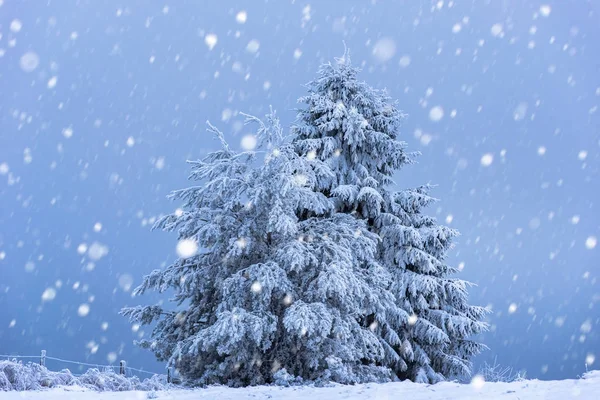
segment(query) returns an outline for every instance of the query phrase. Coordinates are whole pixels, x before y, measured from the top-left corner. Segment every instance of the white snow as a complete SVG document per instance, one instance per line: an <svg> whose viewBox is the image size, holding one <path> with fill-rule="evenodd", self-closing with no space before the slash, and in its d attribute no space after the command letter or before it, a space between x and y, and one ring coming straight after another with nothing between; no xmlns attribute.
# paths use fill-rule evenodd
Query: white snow
<svg viewBox="0 0 600 400"><path fill-rule="evenodd" d="M283 388L275 386L259 386L243 388L230 388L218 386L189 390L154 391L158 400L191 400L204 399L237 400L285 399L289 400L312 399L344 400L383 399L435 400L448 399L475 400L487 399L520 400L542 399L547 400L595 400L600 392L600 371L592 371L585 374L582 379L553 381L525 380L508 383L500 382L486 382L479 376L474 377L472 385L447 382L430 385L407 382L401 382L382 384L338 385L318 388L309 386ZM122 392L91 392L79 387L67 387L41 391L17 392L4 392L1 396L3 400L142 400L150 398L147 392L136 391Z"/></svg>
<svg viewBox="0 0 600 400"><path fill-rule="evenodd" d="M88 315L90 310L90 306L88 304L84 303L78 307L78 311L77 312L80 317L84 317Z"/></svg>
<svg viewBox="0 0 600 400"><path fill-rule="evenodd" d="M73 135L73 131L72 127L66 127L68 128L64 128L62 131L63 136L68 139L69 137L70 139Z"/></svg>
<svg viewBox="0 0 600 400"><path fill-rule="evenodd" d="M248 134L250 135L245 135L241 140L240 144L243 149L247 151L250 151L255 149L257 145L257 137L254 135Z"/></svg>
<svg viewBox="0 0 600 400"><path fill-rule="evenodd" d="M540 13L543 17L547 17L550 15L551 11L551 6L546 4L545 5L541 5L539 11L540 9Z"/></svg>
<svg viewBox="0 0 600 400"><path fill-rule="evenodd" d="M493 154L489 153L485 153L481 158L480 162L482 166L487 167L491 165L493 161Z"/></svg>
<svg viewBox="0 0 600 400"><path fill-rule="evenodd" d="M241 11L239 11L236 15L236 22L240 24L244 24L247 20L247 12L243 10Z"/></svg>
<svg viewBox="0 0 600 400"><path fill-rule="evenodd" d="M56 291L54 288L50 287L43 292L41 299L45 302L54 300L56 296Z"/></svg>
<svg viewBox="0 0 600 400"><path fill-rule="evenodd" d="M88 257L92 260L97 261L108 254L109 251L107 246L104 245L98 242L93 242L89 247L87 250Z"/></svg>
<svg viewBox="0 0 600 400"><path fill-rule="evenodd" d="M131 288L133 284L133 279L132 275L128 274L121 274L123 275L119 276L118 281L119 286L123 291L128 292Z"/></svg>
<svg viewBox="0 0 600 400"><path fill-rule="evenodd" d="M35 70L38 66L40 61L39 57L36 53L32 51L28 51L22 55L20 59L20 63L19 63L22 70L26 72L31 72Z"/></svg>
<svg viewBox="0 0 600 400"><path fill-rule="evenodd" d="M440 106L436 106L432 108L431 108L429 112L429 116L430 120L434 122L438 122L442 119L444 115L444 111L442 107Z"/></svg>
<svg viewBox="0 0 600 400"><path fill-rule="evenodd" d="M214 48L217 43L218 39L216 34L212 34L212 33L205 36L205 43L209 48L209 50L212 50Z"/></svg>
<svg viewBox="0 0 600 400"><path fill-rule="evenodd" d="M409 66L411 62L411 57L407 55L402 55L404 56L400 57L399 64L400 67L405 68Z"/></svg>
<svg viewBox="0 0 600 400"><path fill-rule="evenodd" d="M176 251L179 257L184 258L188 258L193 256L197 253L198 247L197 242L192 239L183 239L178 242L176 247Z"/></svg>
<svg viewBox="0 0 600 400"><path fill-rule="evenodd" d="M391 59L395 55L396 49L396 45L394 40L390 38L386 37L378 40L375 45L372 52L376 60L380 62L385 62Z"/></svg>
<svg viewBox="0 0 600 400"><path fill-rule="evenodd" d="M503 31L503 26L501 23L497 23L493 25L492 24L491 30L490 28L491 34L495 37L500 37Z"/></svg>
<svg viewBox="0 0 600 400"><path fill-rule="evenodd" d="M246 51L250 53L255 53L259 50L260 46L259 40L253 39L249 41L246 47Z"/></svg>
<svg viewBox="0 0 600 400"><path fill-rule="evenodd" d="M22 23L19 19L15 19L11 22L10 26L10 30L14 33L17 33L21 31L22 27Z"/></svg>
<svg viewBox="0 0 600 400"><path fill-rule="evenodd" d="M58 78L55 76L54 76L50 78L47 83L47 87L50 89L54 88L56 86Z"/></svg>
<svg viewBox="0 0 600 400"><path fill-rule="evenodd" d="M5 162L4 162L0 164L0 175L4 175L8 174L9 170L9 165Z"/></svg>
<svg viewBox="0 0 600 400"><path fill-rule="evenodd" d="M542 146L539 146L537 151L538 155L542 156L545 155L546 151L546 147Z"/></svg>

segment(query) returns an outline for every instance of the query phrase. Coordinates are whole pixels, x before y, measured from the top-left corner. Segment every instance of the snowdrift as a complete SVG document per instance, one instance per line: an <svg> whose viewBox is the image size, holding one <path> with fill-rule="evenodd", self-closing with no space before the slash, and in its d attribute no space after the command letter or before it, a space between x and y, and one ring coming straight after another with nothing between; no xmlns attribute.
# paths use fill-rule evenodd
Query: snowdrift
<svg viewBox="0 0 600 400"><path fill-rule="evenodd" d="M19 382L10 384L24 391L0 392L0 400L98 400L102 399L119 400L143 400L147 399L190 400L202 399L239 400L279 399L292 400L308 399L347 400L372 399L382 400L401 399L421 400L464 399L468 400L495 399L509 400L513 399L528 400L538 399L553 400L579 399L584 400L596 400L600 398L600 371L587 372L581 379L555 381L523 380L511 382L487 382L479 385L444 382L433 385L402 382L379 384L341 385L337 384L326 387L302 386L281 387L277 386L260 386L241 388L233 388L218 386L186 390L180 388L168 387L156 377L142 382L134 378L125 378L119 375L91 370L80 377L75 377L67 371L53 373L33 364L26 365L4 362L0 364L0 383L3 376ZM41 383L45 379L49 379L55 387L47 388ZM22 378L16 378L11 374L15 372L23 373ZM128 391L127 386L136 390ZM125 390L120 392L107 390ZM22 369L16 371L16 366Z"/></svg>

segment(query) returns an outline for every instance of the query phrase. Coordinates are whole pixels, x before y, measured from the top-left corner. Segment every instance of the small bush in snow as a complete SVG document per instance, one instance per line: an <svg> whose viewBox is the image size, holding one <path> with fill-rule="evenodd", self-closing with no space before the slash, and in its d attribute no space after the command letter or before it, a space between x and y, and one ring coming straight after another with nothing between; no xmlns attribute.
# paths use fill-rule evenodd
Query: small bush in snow
<svg viewBox="0 0 600 400"><path fill-rule="evenodd" d="M486 382L512 382L521 381L525 379L526 375L525 371L514 371L512 367L506 367L499 365L495 359L493 364L485 362L483 366L479 370L477 374L483 377Z"/></svg>
<svg viewBox="0 0 600 400"><path fill-rule="evenodd" d="M90 369L78 378L67 369L57 372L51 371L44 367L34 363L25 364L15 361L0 361L0 391L15 391L36 390L61 386L79 386L98 391L127 391L132 390L149 391L164 390L169 387L164 376L155 375L142 381L137 376L129 377L117 374L113 370L100 371L96 369Z"/></svg>
<svg viewBox="0 0 600 400"><path fill-rule="evenodd" d="M298 385L302 384L303 380L301 377L297 377L289 374L284 367L273 374L273 380L276 386L291 386Z"/></svg>

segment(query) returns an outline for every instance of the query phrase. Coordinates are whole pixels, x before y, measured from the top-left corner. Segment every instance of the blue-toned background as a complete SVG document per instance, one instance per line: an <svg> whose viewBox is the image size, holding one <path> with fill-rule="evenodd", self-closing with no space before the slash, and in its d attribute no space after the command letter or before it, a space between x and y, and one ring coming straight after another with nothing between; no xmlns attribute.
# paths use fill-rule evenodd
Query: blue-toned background
<svg viewBox="0 0 600 400"><path fill-rule="evenodd" d="M218 145L204 129L207 118L223 130L235 148L249 131L241 125L240 111L262 115L273 105L287 126L293 121L297 98L305 93L302 84L315 77L318 65L344 53L344 41L351 50L353 62L363 68L362 78L377 88L386 88L409 115L401 135L411 149L423 152L418 164L397 174L399 188L431 183L439 185L433 194L443 200L429 212L462 232L449 262L464 269L461 276L477 284L471 291L472 303L492 306L492 330L481 338L491 349L475 362L494 361L544 379L573 377L600 364L600 247L595 245L600 233L599 195L600 121L600 3L592 0L550 1L519 0L455 1L145 1L36 1L0 0L0 354L38 354L42 348L57 357L104 364L125 358L131 366L163 371L151 354L134 348L131 341L149 331L135 331L117 312L124 305L156 301L160 298L131 299L130 292L143 275L175 258L175 235L149 231L155 217L178 207L165 198L169 191L187 185L187 159L199 158ZM54 369L69 366L52 361L47 364Z"/></svg>

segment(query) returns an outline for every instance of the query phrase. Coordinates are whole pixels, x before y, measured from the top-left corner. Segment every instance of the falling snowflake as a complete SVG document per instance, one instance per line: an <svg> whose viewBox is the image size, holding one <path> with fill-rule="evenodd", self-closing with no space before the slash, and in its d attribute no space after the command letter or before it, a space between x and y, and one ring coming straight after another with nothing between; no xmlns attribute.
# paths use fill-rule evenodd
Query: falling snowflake
<svg viewBox="0 0 600 400"><path fill-rule="evenodd" d="M47 83L47 87L50 89L52 89L56 86L58 79L58 77L56 76L54 76L50 78Z"/></svg>
<svg viewBox="0 0 600 400"><path fill-rule="evenodd" d="M475 375L471 380L471 385L477 390L482 389L485 384L485 378L481 375Z"/></svg>
<svg viewBox="0 0 600 400"><path fill-rule="evenodd" d="M386 37L387 38L382 38L377 41L372 51L373 55L377 61L382 62L386 62L390 60L395 55L396 49L396 44L394 40Z"/></svg>
<svg viewBox="0 0 600 400"><path fill-rule="evenodd" d="M97 261L108 254L109 251L107 246L104 245L98 242L93 242L89 247L87 252L88 256L91 260Z"/></svg>
<svg viewBox="0 0 600 400"><path fill-rule="evenodd" d="M491 34L495 37L499 37L502 35L503 31L503 26L501 23L497 23L493 25L492 24L491 30L490 28Z"/></svg>
<svg viewBox="0 0 600 400"><path fill-rule="evenodd" d="M261 292L262 290L262 285L260 282L256 281L252 283L251 288L252 292L257 293Z"/></svg>
<svg viewBox="0 0 600 400"><path fill-rule="evenodd" d="M253 39L249 41L246 47L246 51L250 53L255 53L259 50L260 46L259 40Z"/></svg>
<svg viewBox="0 0 600 400"><path fill-rule="evenodd" d="M182 239L177 243L176 250L177 253L180 258L188 258L194 256L198 250L198 246L197 242L191 239Z"/></svg>
<svg viewBox="0 0 600 400"><path fill-rule="evenodd" d="M551 6L546 4L542 5L541 5L539 9L540 13L543 17L547 17L550 15L551 11Z"/></svg>
<svg viewBox="0 0 600 400"><path fill-rule="evenodd" d="M85 317L89 314L90 310L90 306L88 304L84 303L78 307L77 314L81 317Z"/></svg>
<svg viewBox="0 0 600 400"><path fill-rule="evenodd" d="M206 45L208 46L209 50L212 50L216 45L218 41L217 35L212 33L206 35L204 40Z"/></svg>
<svg viewBox="0 0 600 400"><path fill-rule="evenodd" d="M254 135L245 135L242 139L240 143L241 147L246 151L250 151L255 149L257 145L257 137Z"/></svg>
<svg viewBox="0 0 600 400"><path fill-rule="evenodd" d="M242 24L244 24L247 20L247 12L243 10L237 13L235 18L237 23Z"/></svg>
<svg viewBox="0 0 600 400"><path fill-rule="evenodd" d="M26 72L31 72L35 70L39 65L40 61L39 57L36 53L32 51L28 51L21 56L19 63L21 69Z"/></svg>
<svg viewBox="0 0 600 400"><path fill-rule="evenodd" d="M10 29L13 33L17 33L21 31L22 27L22 23L19 19L15 19L11 21L10 25Z"/></svg>
<svg viewBox="0 0 600 400"><path fill-rule="evenodd" d="M429 116L430 120L436 122L440 121L443 117L444 115L444 111L442 107L440 106L434 106L429 112Z"/></svg>
<svg viewBox="0 0 600 400"><path fill-rule="evenodd" d="M56 296L56 291L54 288L50 287L46 289L45 290L42 294L41 299L42 297L42 301L46 302L54 300Z"/></svg>
<svg viewBox="0 0 600 400"><path fill-rule="evenodd" d="M481 165L485 167L489 167L493 162L494 156L493 158L493 154L489 153L487 153L482 156L480 161Z"/></svg>
<svg viewBox="0 0 600 400"><path fill-rule="evenodd" d="M411 57L407 55L404 55L400 57L399 62L399 66L403 68L404 68L408 67L411 63Z"/></svg>

